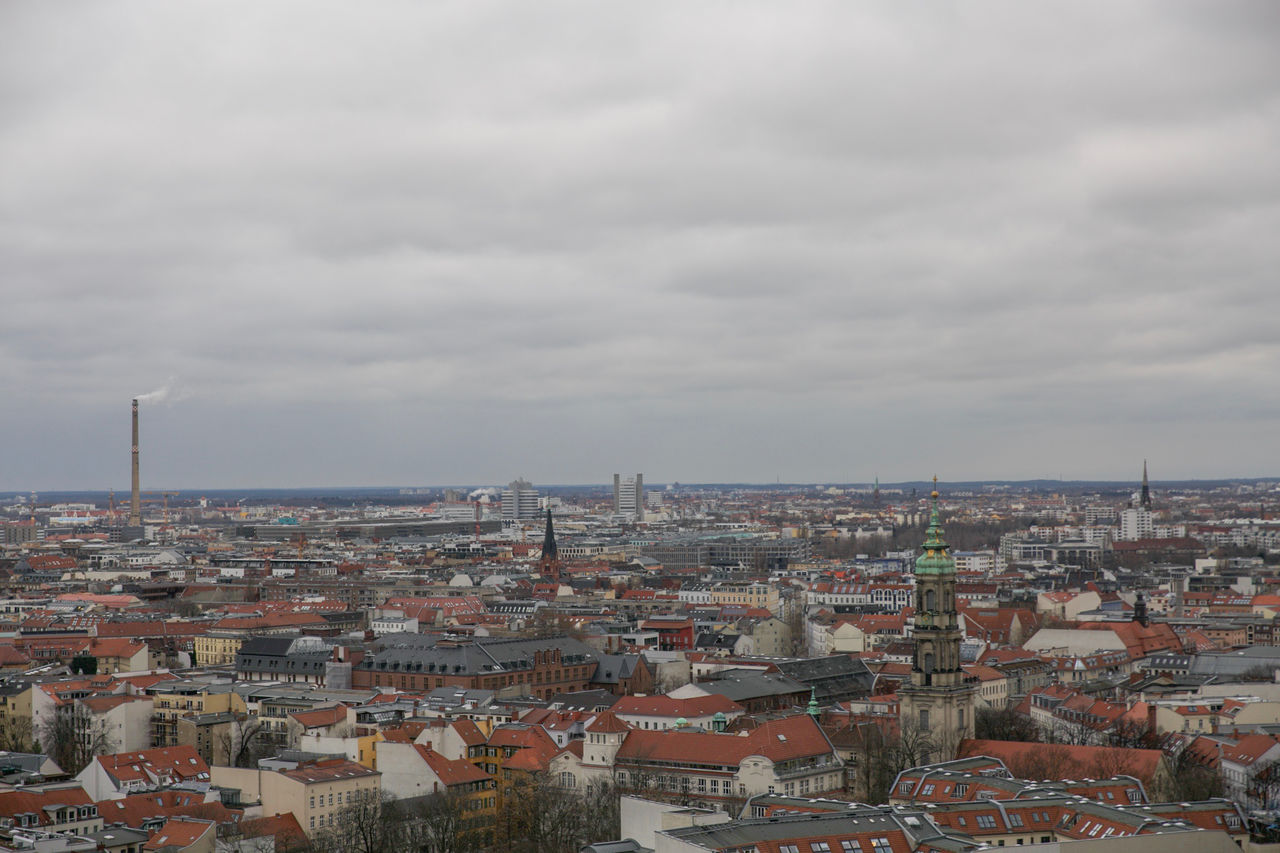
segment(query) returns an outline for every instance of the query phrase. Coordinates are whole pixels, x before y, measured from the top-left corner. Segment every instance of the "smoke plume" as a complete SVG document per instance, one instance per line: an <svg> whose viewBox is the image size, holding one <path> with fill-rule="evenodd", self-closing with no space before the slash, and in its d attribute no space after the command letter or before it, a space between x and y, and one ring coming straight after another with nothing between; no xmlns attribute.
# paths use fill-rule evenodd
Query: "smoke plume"
<svg viewBox="0 0 1280 853"><path fill-rule="evenodd" d="M171 377L164 385L157 389L146 393L137 395L136 399L141 403L170 403L184 399L190 394L184 389L180 388L175 379Z"/></svg>

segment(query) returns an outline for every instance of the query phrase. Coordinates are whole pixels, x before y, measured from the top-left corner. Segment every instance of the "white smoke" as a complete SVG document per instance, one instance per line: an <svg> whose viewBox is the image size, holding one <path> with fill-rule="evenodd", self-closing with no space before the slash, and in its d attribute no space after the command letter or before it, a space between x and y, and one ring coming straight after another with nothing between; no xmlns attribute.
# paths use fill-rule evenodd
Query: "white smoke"
<svg viewBox="0 0 1280 853"><path fill-rule="evenodd" d="M171 403L186 399L190 393L178 385L177 380L171 377L164 385L155 390L135 396L139 403Z"/></svg>
<svg viewBox="0 0 1280 853"><path fill-rule="evenodd" d="M481 503L489 503L500 495L500 490L493 488L480 488L472 491L468 497L468 501L478 501Z"/></svg>

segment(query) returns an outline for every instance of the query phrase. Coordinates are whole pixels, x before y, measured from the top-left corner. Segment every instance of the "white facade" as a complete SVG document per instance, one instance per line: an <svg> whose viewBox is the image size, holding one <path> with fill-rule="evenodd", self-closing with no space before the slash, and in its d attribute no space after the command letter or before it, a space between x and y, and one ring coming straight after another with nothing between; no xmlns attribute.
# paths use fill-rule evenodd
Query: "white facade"
<svg viewBox="0 0 1280 853"><path fill-rule="evenodd" d="M643 518L644 502L643 474L638 473L632 476L625 476L615 473L613 478L614 492L614 513L634 519Z"/></svg>
<svg viewBox="0 0 1280 853"><path fill-rule="evenodd" d="M527 480L517 479L511 483L502 493L501 510L503 520L517 520L538 518L540 509L539 494Z"/></svg>
<svg viewBox="0 0 1280 853"><path fill-rule="evenodd" d="M1119 540L1124 541L1136 541L1140 539L1154 538L1155 531L1150 510L1142 507L1125 509L1121 514Z"/></svg>

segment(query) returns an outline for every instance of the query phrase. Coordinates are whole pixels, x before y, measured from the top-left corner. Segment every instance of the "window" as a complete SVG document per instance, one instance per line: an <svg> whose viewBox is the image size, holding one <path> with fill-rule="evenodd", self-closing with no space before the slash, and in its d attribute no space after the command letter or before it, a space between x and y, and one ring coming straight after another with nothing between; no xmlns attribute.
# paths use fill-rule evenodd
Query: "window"
<svg viewBox="0 0 1280 853"><path fill-rule="evenodd" d="M779 845L779 853L799 853L798 845L788 844Z"/></svg>
<svg viewBox="0 0 1280 853"><path fill-rule="evenodd" d="M830 853L830 847L828 843L824 841L815 841L810 843L811 853Z"/></svg>
<svg viewBox="0 0 1280 853"><path fill-rule="evenodd" d="M964 797L967 793L968 787L968 783L956 783L954 790L954 795L957 797Z"/></svg>
<svg viewBox="0 0 1280 853"><path fill-rule="evenodd" d="M892 853L892 847L887 837L876 837L872 839L872 853Z"/></svg>
<svg viewBox="0 0 1280 853"><path fill-rule="evenodd" d="M1136 789L1130 788L1125 791L1131 804L1136 804L1139 802L1140 792Z"/></svg>
<svg viewBox="0 0 1280 853"><path fill-rule="evenodd" d="M994 829L996 826L995 818L991 815L979 815L975 818L978 828Z"/></svg>
<svg viewBox="0 0 1280 853"><path fill-rule="evenodd" d="M928 783L922 788L921 795L924 796L928 796L933 794L935 787L935 783Z"/></svg>
<svg viewBox="0 0 1280 853"><path fill-rule="evenodd" d="M1012 827L1022 827L1024 823L1022 816L1016 813L1010 813L1008 816L1008 824Z"/></svg>
<svg viewBox="0 0 1280 853"><path fill-rule="evenodd" d="M899 788L899 793L902 795L906 795L910 794L912 786L912 782L908 780L900 783Z"/></svg>
<svg viewBox="0 0 1280 853"><path fill-rule="evenodd" d="M929 728L929 713L928 709L919 709L919 728L923 731L927 731Z"/></svg>
<svg viewBox="0 0 1280 853"><path fill-rule="evenodd" d="M965 817L961 816L957 816L957 821L959 826L965 826L967 825Z"/></svg>
<svg viewBox="0 0 1280 853"><path fill-rule="evenodd" d="M841 842L842 848L842 853L861 853L860 848L857 842L853 840L845 840Z"/></svg>

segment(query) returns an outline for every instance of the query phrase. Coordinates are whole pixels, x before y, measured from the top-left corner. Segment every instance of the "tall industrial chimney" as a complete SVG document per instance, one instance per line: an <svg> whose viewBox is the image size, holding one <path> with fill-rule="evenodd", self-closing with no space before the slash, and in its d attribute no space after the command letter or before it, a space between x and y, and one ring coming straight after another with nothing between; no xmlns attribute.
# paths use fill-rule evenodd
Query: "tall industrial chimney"
<svg viewBox="0 0 1280 853"><path fill-rule="evenodd" d="M135 397L132 401L132 477L130 511L128 521L129 526L141 526L140 503L139 443L138 401Z"/></svg>

